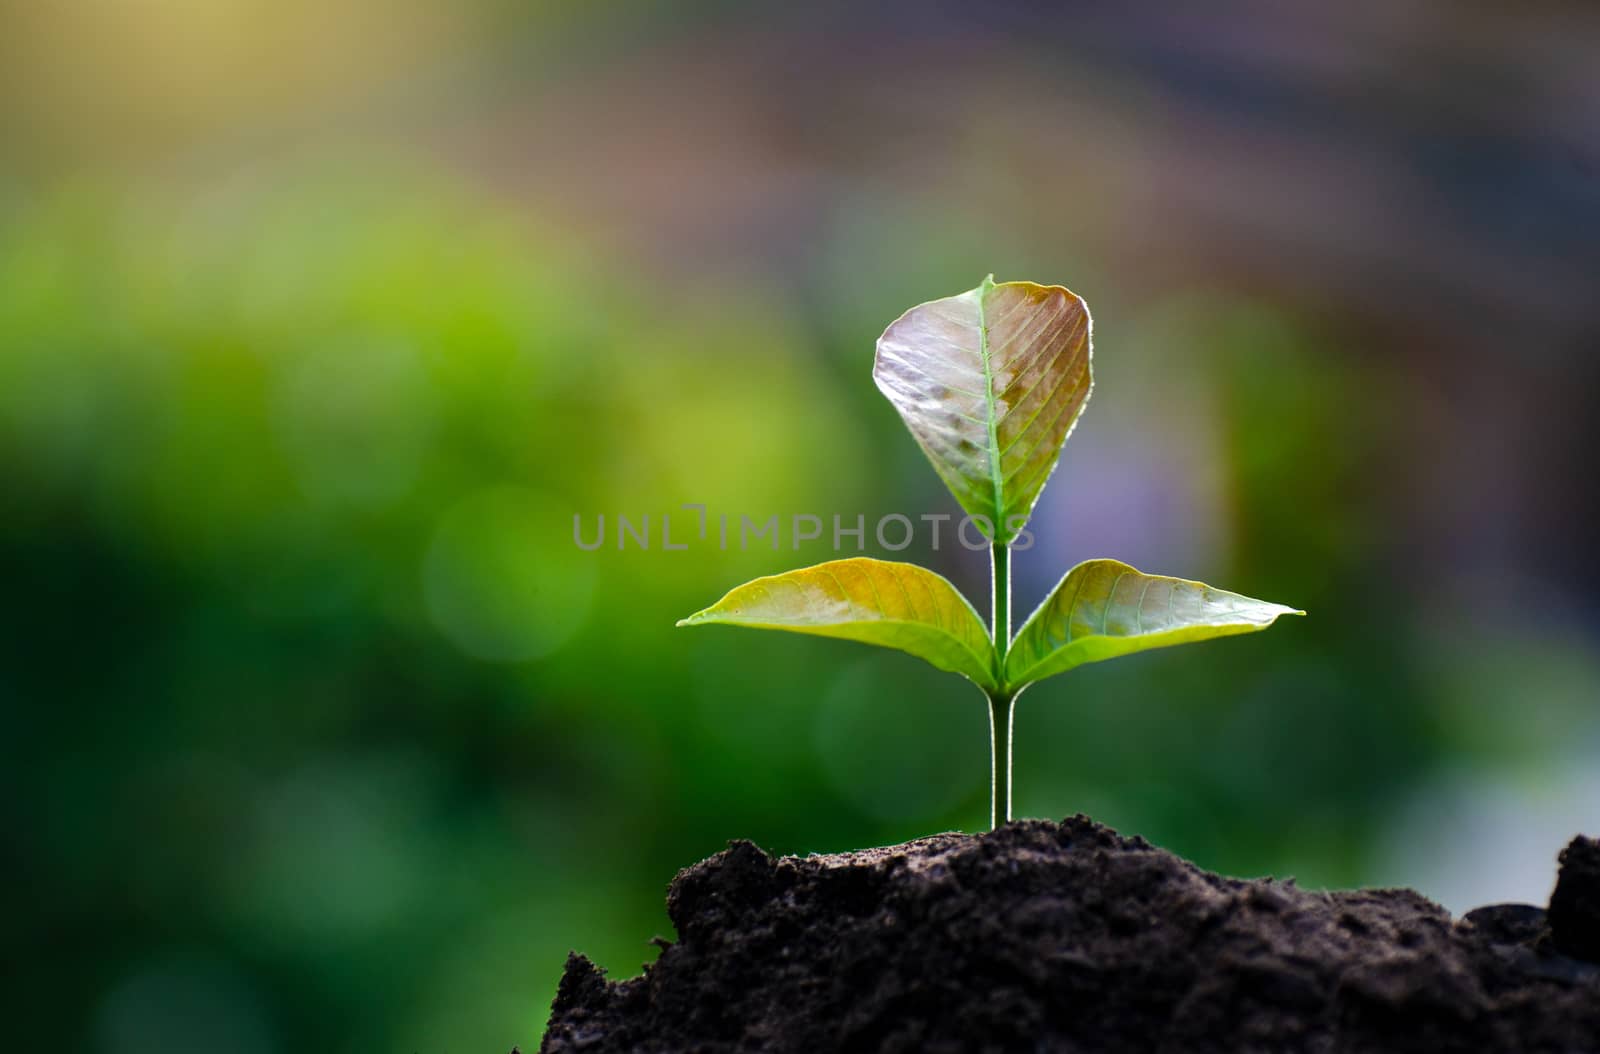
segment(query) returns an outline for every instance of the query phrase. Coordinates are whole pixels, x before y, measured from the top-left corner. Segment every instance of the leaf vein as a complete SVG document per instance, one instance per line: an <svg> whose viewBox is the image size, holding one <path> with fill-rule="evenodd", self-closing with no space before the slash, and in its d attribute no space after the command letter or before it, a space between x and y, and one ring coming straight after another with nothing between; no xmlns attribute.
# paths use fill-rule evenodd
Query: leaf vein
<svg viewBox="0 0 1600 1054"><path fill-rule="evenodd" d="M1127 576L1128 572L1124 571L1119 573L1112 583L1103 608L1100 635L1106 637L1109 614L1115 600L1116 591L1123 579Z"/></svg>
<svg viewBox="0 0 1600 1054"><path fill-rule="evenodd" d="M1008 364L1014 372L1013 384L1005 390L1010 391L1022 374L1031 369L1053 344L1057 335L1053 330L1069 324L1072 312L1062 303L1059 310L1053 311L1047 315L1041 311L1041 315L1046 321L1041 327L1038 335L1029 335L1027 343L1032 346L1027 362ZM1022 334L1018 333L1008 343L1009 347L1022 343Z"/></svg>
<svg viewBox="0 0 1600 1054"><path fill-rule="evenodd" d="M1022 439L1034 425L1051 400L1046 400L1015 435L1002 453L1006 453ZM1075 340L1065 343L1056 352L1057 356L1067 347L1087 349L1087 341L1080 343ZM1075 389L1062 388L1058 390L1067 395L1069 405L1077 394ZM1069 375L1075 372L1078 356L1075 352L1072 365L1067 372ZM1058 410L1051 422L1052 426L1060 418L1062 411Z"/></svg>

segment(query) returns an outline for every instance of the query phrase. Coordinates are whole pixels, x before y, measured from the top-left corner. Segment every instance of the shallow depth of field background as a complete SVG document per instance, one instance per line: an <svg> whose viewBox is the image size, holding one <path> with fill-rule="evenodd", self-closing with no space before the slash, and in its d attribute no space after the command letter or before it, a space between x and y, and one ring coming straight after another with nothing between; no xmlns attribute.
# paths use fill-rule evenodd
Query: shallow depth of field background
<svg viewBox="0 0 1600 1054"><path fill-rule="evenodd" d="M1080 810L1229 873L1293 875L1309 887L1411 883L1455 909L1547 895L1556 851L1579 827L1600 828L1600 301L1600 20L1586 4L1232 2L1213 8L954 4L669 5L87 0L0 7L0 793L11 1045L99 1052L498 1051L536 1045L568 949L628 977L670 931L661 896L673 872L742 835L778 852L831 851L983 825L987 814L986 712L975 688L897 654L811 638L671 626L742 579L832 557L828 544L725 552L694 537L691 501L724 515L938 513L955 507L869 376L874 337L905 307L997 277L1067 283L1095 310L1098 390L1036 512L1037 545L1017 558L1018 621L1075 561L1106 555L1309 609L1270 633L1090 667L1032 690L1018 709L1018 813L1057 818ZM984 562L922 533L902 557L936 566L987 606ZM614 548L616 515L653 519L652 550ZM600 552L573 546L573 514L611 530ZM688 551L660 551L663 513Z"/></svg>

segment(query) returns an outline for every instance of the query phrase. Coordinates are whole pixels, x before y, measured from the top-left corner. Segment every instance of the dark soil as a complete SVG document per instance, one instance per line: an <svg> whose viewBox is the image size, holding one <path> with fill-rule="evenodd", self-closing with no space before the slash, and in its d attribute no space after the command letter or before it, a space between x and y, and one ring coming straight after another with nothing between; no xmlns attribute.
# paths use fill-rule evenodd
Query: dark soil
<svg viewBox="0 0 1600 1054"><path fill-rule="evenodd" d="M1600 841L1578 838L1562 855L1562 875L1548 911L1528 905L1493 905L1457 918L1411 890L1306 891L1289 882L1219 878L1137 838L1127 839L1081 816L1060 823L1026 820L980 836L950 834L851 854L773 859L745 841L678 874L667 903L680 937L638 978L613 984L582 955L569 956L541 1051L1077 1051L1094 1052L1437 1051L1600 1053Z"/></svg>

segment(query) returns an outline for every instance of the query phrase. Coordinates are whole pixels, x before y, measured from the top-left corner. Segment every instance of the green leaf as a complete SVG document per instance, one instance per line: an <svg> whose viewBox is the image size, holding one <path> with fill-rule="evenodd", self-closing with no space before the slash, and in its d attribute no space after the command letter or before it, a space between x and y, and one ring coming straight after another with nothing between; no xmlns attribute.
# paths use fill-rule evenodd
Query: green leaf
<svg viewBox="0 0 1600 1054"><path fill-rule="evenodd" d="M1021 628L1006 658L1006 682L1011 689L1093 662L1141 651L1266 629L1281 615L1305 612L1178 578L1147 575L1120 561L1100 558L1073 567Z"/></svg>
<svg viewBox="0 0 1600 1054"><path fill-rule="evenodd" d="M1001 542L1010 542L1023 527L1092 389L1091 318L1084 300L1062 287L1023 282L994 283L992 275L973 291L915 306L890 325L878 340L873 375L878 387L893 404L947 486L968 514L995 526Z"/></svg>
<svg viewBox="0 0 1600 1054"><path fill-rule="evenodd" d="M714 605L676 623L681 626L717 623L835 637L903 650L941 669L961 674L988 691L996 689L994 650L981 620L968 601L943 577L912 564L853 557L751 581L735 588Z"/></svg>

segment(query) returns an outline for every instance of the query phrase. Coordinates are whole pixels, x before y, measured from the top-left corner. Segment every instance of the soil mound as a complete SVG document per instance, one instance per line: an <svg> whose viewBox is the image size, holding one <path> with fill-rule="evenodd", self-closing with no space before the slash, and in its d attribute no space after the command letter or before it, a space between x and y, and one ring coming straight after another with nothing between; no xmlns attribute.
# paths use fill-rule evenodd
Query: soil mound
<svg viewBox="0 0 1600 1054"><path fill-rule="evenodd" d="M583 956L570 955L542 1045L543 1054L624 1051L835 1051L1352 1052L1357 1051L1600 1052L1600 841L1578 838L1567 850L1550 912L1530 905L1491 905L1458 918L1411 890L1306 891L1289 881L1227 879L1079 816L1062 823L1025 820L979 836L951 834L847 854L775 859L743 841L677 875L667 905L679 937L640 978L611 983Z"/></svg>

